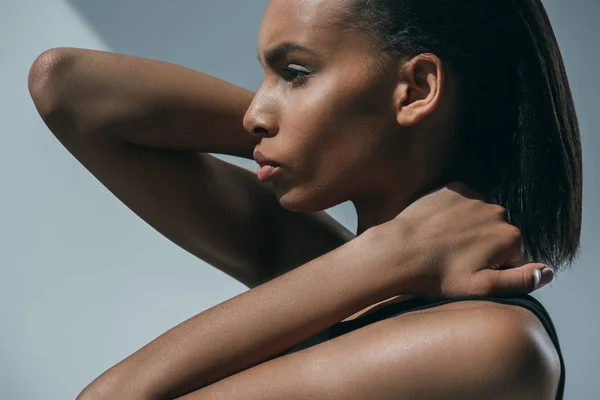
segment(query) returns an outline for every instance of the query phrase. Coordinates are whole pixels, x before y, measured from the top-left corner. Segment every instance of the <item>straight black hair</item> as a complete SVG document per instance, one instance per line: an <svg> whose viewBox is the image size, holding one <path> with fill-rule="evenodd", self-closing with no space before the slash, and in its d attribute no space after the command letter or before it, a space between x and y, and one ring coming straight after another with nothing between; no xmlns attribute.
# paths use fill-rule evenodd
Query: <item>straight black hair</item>
<svg viewBox="0 0 600 400"><path fill-rule="evenodd" d="M344 7L347 24L373 37L377 54L408 60L420 54L433 53L439 57L459 83L460 115L455 137L457 150L449 167L448 180L460 180L486 196L489 200L506 208L509 222L521 230L525 250L531 261L545 263L556 269L572 264L578 252L580 240L582 201L582 172L581 149L578 123L561 53L547 14L540 0L348 0Z"/></svg>

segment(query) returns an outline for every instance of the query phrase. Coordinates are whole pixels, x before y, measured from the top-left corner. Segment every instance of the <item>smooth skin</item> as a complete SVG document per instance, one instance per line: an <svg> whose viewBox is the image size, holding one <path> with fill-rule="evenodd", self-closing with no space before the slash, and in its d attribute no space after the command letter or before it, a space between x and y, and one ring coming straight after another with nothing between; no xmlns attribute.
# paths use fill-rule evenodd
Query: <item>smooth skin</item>
<svg viewBox="0 0 600 400"><path fill-rule="evenodd" d="M421 56L397 69L398 75L376 74L368 41L361 35L330 28L334 1L270 2L259 35L259 54L285 41L298 42L319 52L320 56L288 55L266 70L265 81L256 94L186 69L155 62L97 52L60 49L41 55L32 68L29 87L40 114L65 147L130 208L176 243L254 289L179 324L102 375L80 394L79 399L243 398L247 399L450 398L552 399L560 374L556 352L538 319L524 309L485 302L466 301L384 320L298 353L269 359L334 323L369 311L373 307L421 289L426 293L502 292L498 278L478 279L499 253L507 264L518 267L525 264L515 230L505 232L506 243L481 251L492 235L470 230L468 222L483 227L501 218L499 210L491 211L481 201L462 196L480 219L461 218L449 211L420 230L426 239L442 221L465 231L462 260L440 259L457 236L443 236L428 244L410 237L415 227L405 210L403 218L395 218L434 178L445 156L454 107L452 81L434 55ZM219 152L250 157L257 144L264 154L282 163L282 178L271 184L260 184L253 174L203 153ZM357 206L360 234L356 239L321 210L349 199ZM509 271L486 271L513 278L508 286L515 291L514 277L521 276L521 292L533 290L531 263ZM295 86L281 70L304 65L312 68L308 85ZM220 133L213 143L207 136L212 130ZM386 252L394 242L403 251ZM165 136L165 124L177 121ZM411 211L427 209L422 201ZM198 126L207 132L199 141ZM477 232L480 241L466 240ZM243 115L243 127L236 125Z"/></svg>

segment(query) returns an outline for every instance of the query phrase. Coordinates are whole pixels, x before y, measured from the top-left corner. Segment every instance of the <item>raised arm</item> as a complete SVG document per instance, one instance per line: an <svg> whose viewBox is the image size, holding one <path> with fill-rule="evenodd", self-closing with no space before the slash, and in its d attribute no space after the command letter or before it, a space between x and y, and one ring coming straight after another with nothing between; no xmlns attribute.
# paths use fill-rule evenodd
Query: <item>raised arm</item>
<svg viewBox="0 0 600 400"><path fill-rule="evenodd" d="M309 214L294 213L281 207L268 184L261 183L253 173L212 156L209 152L252 158L256 138L243 130L242 119L253 98L254 93L206 74L173 64L149 59L101 51L72 48L55 48L42 53L33 64L29 76L29 88L36 107L51 131L74 156L117 197L134 212L171 241L251 288L323 254L349 240L353 235L324 212Z"/></svg>
<svg viewBox="0 0 600 400"><path fill-rule="evenodd" d="M179 150L227 154L252 159L252 152L258 140L243 129L242 118L254 96L253 92L206 74L175 64L139 57L96 50L64 47L50 49L41 54L33 64L29 76L29 87L39 112L50 125L61 124L67 118L81 136L106 136L120 139L133 144L169 150Z"/></svg>

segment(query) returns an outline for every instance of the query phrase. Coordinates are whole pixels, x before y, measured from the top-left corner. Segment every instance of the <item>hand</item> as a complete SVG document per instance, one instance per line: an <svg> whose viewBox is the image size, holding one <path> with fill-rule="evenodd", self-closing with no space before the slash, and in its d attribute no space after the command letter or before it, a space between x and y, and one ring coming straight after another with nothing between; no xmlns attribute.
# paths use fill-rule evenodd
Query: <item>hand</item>
<svg viewBox="0 0 600 400"><path fill-rule="evenodd" d="M476 295L516 295L528 293L551 281L555 274L545 264L529 263L524 252L521 231L506 221L506 211L502 206L486 203L481 196L460 183L454 182L422 197L403 210L395 219L369 229L368 233L372 246L379 248L374 265L390 267L395 286L392 290L399 294L413 294L431 298Z"/></svg>

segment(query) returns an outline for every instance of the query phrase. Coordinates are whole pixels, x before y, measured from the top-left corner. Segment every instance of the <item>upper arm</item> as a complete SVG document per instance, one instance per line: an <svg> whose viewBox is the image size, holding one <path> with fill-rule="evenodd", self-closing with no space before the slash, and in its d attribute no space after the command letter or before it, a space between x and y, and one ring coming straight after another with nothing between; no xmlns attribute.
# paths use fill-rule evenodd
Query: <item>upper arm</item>
<svg viewBox="0 0 600 400"><path fill-rule="evenodd" d="M206 137L198 144L197 127L209 132L219 132L217 141L244 158L251 158L251 150L258 141L244 131L240 119L255 95L251 91L176 65L142 58L84 49L56 48L43 52L33 64L29 76L29 89L35 104L47 125L68 150L121 201L158 231L178 245L251 288L333 249L349 239L340 234L341 225L323 212L309 215L286 211L278 202L270 185L259 181L254 173L197 150L201 147L210 148L219 147ZM138 119L141 112L153 104L152 96L163 95L159 85L148 94L143 88L134 86L116 94L111 74L103 73L116 65L136 76L159 77L163 85L167 81L177 96L178 108L195 112L183 112L176 118L165 118L157 111ZM210 91L212 102L199 107L205 99L192 96L199 91ZM85 96L77 95L81 89L79 85L89 85ZM74 92L69 96L55 96L70 90Z"/></svg>
<svg viewBox="0 0 600 400"><path fill-rule="evenodd" d="M311 215L288 212L281 207L268 184L262 183L249 171L205 153L186 151L176 151L141 146L107 136L85 136L58 132L57 139L109 190L135 213L171 241L249 287L253 288L271 279L283 268L300 265L342 243L332 226L339 223L323 213Z"/></svg>
<svg viewBox="0 0 600 400"><path fill-rule="evenodd" d="M59 140L104 186L146 222L174 243L250 287L258 285L265 281L270 273L269 250L264 239L267 229L263 207L264 199L268 192L250 172L206 154L194 152L172 151L130 144L122 140L100 135L83 137L77 134L56 134Z"/></svg>
<svg viewBox="0 0 600 400"><path fill-rule="evenodd" d="M254 400L286 399L290 400L315 398L336 400L375 399L512 399L547 400L554 399L560 368L555 352L537 326L519 313L464 310L404 315L378 322L307 349L271 360L226 378L182 397L177 400L239 399Z"/></svg>

